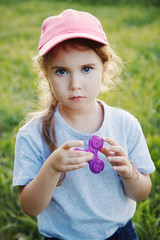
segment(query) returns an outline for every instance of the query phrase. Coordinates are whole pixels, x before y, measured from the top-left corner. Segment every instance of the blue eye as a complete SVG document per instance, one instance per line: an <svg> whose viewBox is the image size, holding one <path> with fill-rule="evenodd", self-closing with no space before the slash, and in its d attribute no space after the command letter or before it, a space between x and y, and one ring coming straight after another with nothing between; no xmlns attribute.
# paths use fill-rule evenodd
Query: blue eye
<svg viewBox="0 0 160 240"><path fill-rule="evenodd" d="M55 72L59 75L65 75L66 74L66 70L64 69L60 69Z"/></svg>
<svg viewBox="0 0 160 240"><path fill-rule="evenodd" d="M83 71L81 72L88 73L91 71L91 67L85 67L81 70Z"/></svg>

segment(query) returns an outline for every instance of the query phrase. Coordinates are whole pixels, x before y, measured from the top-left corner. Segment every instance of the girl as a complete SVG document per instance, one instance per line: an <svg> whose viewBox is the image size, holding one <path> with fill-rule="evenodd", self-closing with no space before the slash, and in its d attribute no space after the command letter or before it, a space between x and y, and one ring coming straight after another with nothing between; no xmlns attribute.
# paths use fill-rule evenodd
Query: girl
<svg viewBox="0 0 160 240"><path fill-rule="evenodd" d="M151 188L151 181L149 176L155 169L152 161L139 123L132 115L125 111L108 106L104 102L97 99L102 84L108 83L119 80L120 66L120 60L111 49L98 19L88 13L69 9L56 16L50 17L43 22L41 36L39 44L39 53L37 60L45 78L45 86L43 83L43 91L48 94L43 99L46 105L44 111L21 128L18 134L16 144L13 186L19 185L19 199L23 211L30 216L37 216L39 230L45 240L50 239L80 240L84 239L89 240L120 239L135 240L137 236L131 221L136 209L136 201L140 201L147 197ZM78 147L87 148L89 139L93 135L97 135L103 138L104 144L100 151L99 156L105 162L105 168L100 174L94 174L89 170L87 162L93 158L93 153L74 149Z"/></svg>

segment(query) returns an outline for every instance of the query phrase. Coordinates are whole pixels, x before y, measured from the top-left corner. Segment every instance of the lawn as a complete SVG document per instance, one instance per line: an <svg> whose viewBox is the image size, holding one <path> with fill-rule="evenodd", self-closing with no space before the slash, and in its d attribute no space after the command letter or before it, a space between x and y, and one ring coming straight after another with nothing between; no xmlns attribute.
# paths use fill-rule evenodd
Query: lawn
<svg viewBox="0 0 160 240"><path fill-rule="evenodd" d="M156 166L157 170L152 176L153 187L150 196L145 200L138 204L136 213L133 219L139 236L140 240L156 240L160 239L160 207L159 203L160 189L160 99L160 68L160 9L155 6L149 6L133 4L131 5L108 5L104 3L103 5L87 4L82 1L54 1L49 0L43 1L37 0L29 1L25 0L5 1L0 0L0 5L0 63L0 94L1 98L0 103L0 204L0 240L9 240L13 239L24 240L36 240L41 239L37 229L36 220L25 215L21 212L17 196L17 188L12 188L12 177L14 153L14 147L16 135L20 123L24 118L27 113L35 109L37 98L37 94L36 90L38 75L32 66L32 57L38 54L38 43L40 35L40 30L42 22L48 16L57 14L67 8L73 8L78 10L87 11L97 16L100 20L107 35L108 40L116 52L122 57L125 68L123 72L124 78L123 84L115 89L106 93L101 93L99 97L110 105L124 109L132 113L140 121L147 141L152 158Z"/></svg>

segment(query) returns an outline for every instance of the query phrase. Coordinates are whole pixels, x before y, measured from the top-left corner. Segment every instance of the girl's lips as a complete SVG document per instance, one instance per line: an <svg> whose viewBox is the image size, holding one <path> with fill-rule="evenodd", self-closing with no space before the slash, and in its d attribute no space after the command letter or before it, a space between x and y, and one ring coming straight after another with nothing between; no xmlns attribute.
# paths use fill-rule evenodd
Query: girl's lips
<svg viewBox="0 0 160 240"><path fill-rule="evenodd" d="M78 102L84 99L86 97L80 96L75 96L69 99L73 101L75 102Z"/></svg>

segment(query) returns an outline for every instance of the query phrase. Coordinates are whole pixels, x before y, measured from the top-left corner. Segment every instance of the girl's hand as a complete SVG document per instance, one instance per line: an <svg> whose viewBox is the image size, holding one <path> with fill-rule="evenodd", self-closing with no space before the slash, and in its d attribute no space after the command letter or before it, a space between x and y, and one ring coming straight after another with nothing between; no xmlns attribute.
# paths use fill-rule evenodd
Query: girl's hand
<svg viewBox="0 0 160 240"><path fill-rule="evenodd" d="M48 160L50 164L50 165L55 171L60 172L65 172L74 170L85 167L86 166L86 162L92 159L93 158L93 154L89 152L81 151L75 151L74 148L81 146L84 144L83 141L73 140L74 141L69 141L65 143L57 149L49 156Z"/></svg>
<svg viewBox="0 0 160 240"><path fill-rule="evenodd" d="M103 146L101 150L100 151L106 156L108 161L109 161L113 168L113 170L117 171L119 175L123 178L129 178L133 173L133 169L127 154L126 153L122 147L114 140L108 137L104 137L103 140L105 142L106 142L110 144L110 146Z"/></svg>

